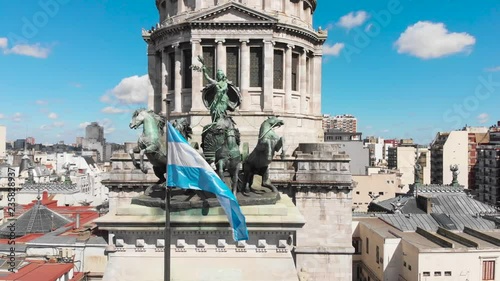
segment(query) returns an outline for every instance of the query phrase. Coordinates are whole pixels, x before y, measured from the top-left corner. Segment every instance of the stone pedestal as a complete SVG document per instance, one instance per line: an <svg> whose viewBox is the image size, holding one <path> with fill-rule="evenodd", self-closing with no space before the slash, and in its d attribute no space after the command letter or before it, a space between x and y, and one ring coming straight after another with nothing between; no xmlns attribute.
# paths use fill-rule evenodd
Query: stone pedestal
<svg viewBox="0 0 500 281"><path fill-rule="evenodd" d="M171 272L172 280L263 280L299 280L292 251L295 246L297 232L305 223L304 218L288 196L283 195L275 205L243 206L242 210L246 217L250 240L245 242L234 242L226 215L220 207L210 208L208 214L199 208L171 213L172 235L170 249L172 258L171 263ZM103 280L128 280L159 281L163 279L165 241L163 234L166 213L162 209L135 205L117 207L116 211L96 220L99 229L109 232L108 263Z"/></svg>

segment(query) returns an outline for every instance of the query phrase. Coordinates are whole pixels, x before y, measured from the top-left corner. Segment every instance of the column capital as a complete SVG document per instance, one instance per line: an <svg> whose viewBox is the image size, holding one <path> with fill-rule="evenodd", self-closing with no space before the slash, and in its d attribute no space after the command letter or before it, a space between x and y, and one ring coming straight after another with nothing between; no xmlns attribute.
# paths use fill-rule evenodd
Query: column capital
<svg viewBox="0 0 500 281"><path fill-rule="evenodd" d="M240 39L240 41L239 39L240 43L249 44L250 42L250 40L248 39Z"/></svg>
<svg viewBox="0 0 500 281"><path fill-rule="evenodd" d="M225 39L218 38L216 40L215 38L215 42L218 44L221 44L225 43Z"/></svg>
<svg viewBox="0 0 500 281"><path fill-rule="evenodd" d="M274 46L276 45L276 42L274 40L264 39L263 38L263 43L266 44L270 43L271 44Z"/></svg>
<svg viewBox="0 0 500 281"><path fill-rule="evenodd" d="M287 44L287 48L290 49L290 50L295 48L296 46L292 44Z"/></svg>
<svg viewBox="0 0 500 281"><path fill-rule="evenodd" d="M201 43L202 40L200 39L191 39L190 42L192 44L197 44Z"/></svg>
<svg viewBox="0 0 500 281"><path fill-rule="evenodd" d="M177 49L178 47L179 49L180 43L175 43L171 45L171 48Z"/></svg>

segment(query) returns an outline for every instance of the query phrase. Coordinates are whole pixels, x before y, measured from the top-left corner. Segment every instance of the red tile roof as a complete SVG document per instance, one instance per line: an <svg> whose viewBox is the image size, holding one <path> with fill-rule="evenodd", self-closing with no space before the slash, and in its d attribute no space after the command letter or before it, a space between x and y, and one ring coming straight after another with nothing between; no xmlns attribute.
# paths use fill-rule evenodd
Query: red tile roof
<svg viewBox="0 0 500 281"><path fill-rule="evenodd" d="M47 263L43 261L30 261L30 264L23 267L17 272L4 277L0 277L0 281L55 281L59 278L73 269L74 265L73 263ZM78 273L74 272L73 276L69 276L71 281L78 281L83 280L84 273Z"/></svg>

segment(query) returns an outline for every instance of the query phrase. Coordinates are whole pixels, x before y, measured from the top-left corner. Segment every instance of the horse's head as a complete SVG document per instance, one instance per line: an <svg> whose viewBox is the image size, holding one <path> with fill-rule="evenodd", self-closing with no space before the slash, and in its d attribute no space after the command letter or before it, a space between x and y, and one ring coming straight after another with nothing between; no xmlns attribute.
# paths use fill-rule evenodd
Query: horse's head
<svg viewBox="0 0 500 281"><path fill-rule="evenodd" d="M284 121L283 120L278 118L280 116L269 116L267 120L263 121L266 123L271 127L273 128L275 127L279 127L284 125Z"/></svg>
<svg viewBox="0 0 500 281"><path fill-rule="evenodd" d="M193 133L187 118L183 117L182 118L176 119L172 122L172 124L174 127L176 129L184 136L186 140L190 139L192 134Z"/></svg>
<svg viewBox="0 0 500 281"><path fill-rule="evenodd" d="M132 129L136 129L143 124L145 117L146 109L142 108L135 110L132 116L131 123L130 121L129 127Z"/></svg>

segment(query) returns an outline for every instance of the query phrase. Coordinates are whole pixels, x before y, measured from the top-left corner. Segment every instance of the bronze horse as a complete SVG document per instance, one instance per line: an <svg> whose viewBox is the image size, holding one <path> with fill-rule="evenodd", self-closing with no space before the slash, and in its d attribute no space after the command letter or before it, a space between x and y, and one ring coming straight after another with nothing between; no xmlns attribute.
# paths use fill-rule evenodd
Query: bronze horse
<svg viewBox="0 0 500 281"><path fill-rule="evenodd" d="M225 129L225 136L223 144L215 150L215 165L217 169L218 176L222 179L224 179L224 171L228 171L231 179L231 187L235 196L238 188L239 172L241 164L241 154L239 149L240 141L240 134L237 128Z"/></svg>
<svg viewBox="0 0 500 281"><path fill-rule="evenodd" d="M252 191L252 186L254 175L262 175L262 186L264 187L271 188L273 192L278 192L276 187L272 185L269 176L269 166L272 161L275 152L281 151L281 158L285 158L285 151L283 150L284 144L284 138L278 136L274 130L274 128L284 125L284 121L275 116L269 116L261 125L259 132L259 139L255 148L248 156L244 162L243 166L244 174L244 191L248 192Z"/></svg>

